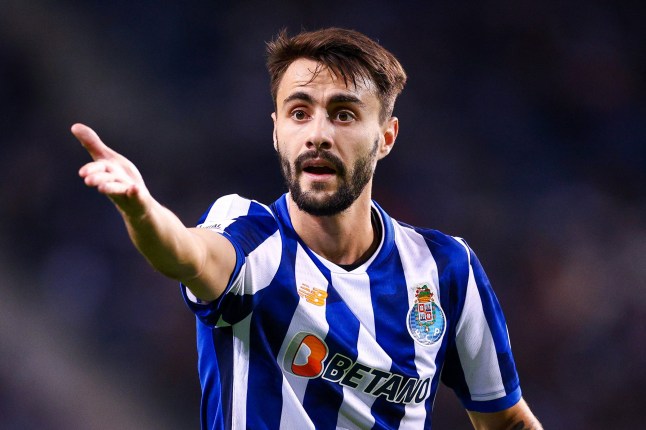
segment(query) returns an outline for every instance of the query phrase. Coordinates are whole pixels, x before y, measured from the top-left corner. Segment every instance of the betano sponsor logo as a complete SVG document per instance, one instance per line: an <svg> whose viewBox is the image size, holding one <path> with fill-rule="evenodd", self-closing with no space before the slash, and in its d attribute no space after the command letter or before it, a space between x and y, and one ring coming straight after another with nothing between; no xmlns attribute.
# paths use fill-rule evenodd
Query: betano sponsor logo
<svg viewBox="0 0 646 430"><path fill-rule="evenodd" d="M293 338L289 344L282 364L285 371L295 376L307 378L320 378L354 389L358 390L375 397L382 397L393 403L421 403L429 396L431 381L430 377L422 379L400 375L365 365L338 352L328 360L330 350L322 339L311 333L299 332Z"/></svg>

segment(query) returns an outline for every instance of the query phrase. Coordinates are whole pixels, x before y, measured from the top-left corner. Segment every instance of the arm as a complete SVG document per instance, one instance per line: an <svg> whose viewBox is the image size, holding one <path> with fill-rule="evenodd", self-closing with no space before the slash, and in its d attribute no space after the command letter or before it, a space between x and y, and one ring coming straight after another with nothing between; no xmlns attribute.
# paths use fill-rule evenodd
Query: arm
<svg viewBox="0 0 646 430"><path fill-rule="evenodd" d="M178 217L155 200L151 195L145 185L142 177L133 163L104 144L93 130L81 124L74 124L71 131L92 157L93 161L85 165L78 171L87 186L96 188L100 193L109 197L119 211L125 223L132 242L153 267L168 277L182 282L192 291L195 296L208 301L216 299L223 293L235 265L236 254L232 244L222 236L211 231L185 227Z"/></svg>
<svg viewBox="0 0 646 430"><path fill-rule="evenodd" d="M543 428L531 411L525 401L522 399L513 406L500 412L488 413L483 413L471 411L467 411L470 419L473 425L475 430L542 430Z"/></svg>
<svg viewBox="0 0 646 430"><path fill-rule="evenodd" d="M481 264L477 257L464 241L459 240L467 253L468 269L463 275L467 275L466 284L464 303L456 326L455 349L446 353L452 359L444 365L442 376L444 382L455 390L467 410L474 428L478 430L511 430L534 429L542 430L541 426L521 396L519 380L511 349L506 322L501 307ZM497 411L495 412L475 412L477 411Z"/></svg>

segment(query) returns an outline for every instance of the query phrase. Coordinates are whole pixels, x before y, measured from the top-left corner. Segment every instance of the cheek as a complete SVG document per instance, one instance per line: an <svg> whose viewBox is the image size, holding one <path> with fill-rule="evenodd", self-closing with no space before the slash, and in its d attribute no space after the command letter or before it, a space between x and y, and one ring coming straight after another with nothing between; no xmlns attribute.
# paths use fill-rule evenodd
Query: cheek
<svg viewBox="0 0 646 430"><path fill-rule="evenodd" d="M352 145L347 145L347 147L343 147L343 145L339 145L340 151L346 155L351 157L354 159L365 158L376 153L380 145L379 135L372 130L364 129L359 132L355 132L343 140L349 143L352 142Z"/></svg>
<svg viewBox="0 0 646 430"><path fill-rule="evenodd" d="M300 141L299 130L292 126L283 125L281 126L277 126L274 133L275 142L275 146L277 146L277 149L283 153L287 154L294 151L294 148L298 146L298 142Z"/></svg>
<svg viewBox="0 0 646 430"><path fill-rule="evenodd" d="M285 165L291 170L293 170L294 162L296 157L290 152L288 147L283 140L278 139L276 144L276 148L279 158L281 165Z"/></svg>

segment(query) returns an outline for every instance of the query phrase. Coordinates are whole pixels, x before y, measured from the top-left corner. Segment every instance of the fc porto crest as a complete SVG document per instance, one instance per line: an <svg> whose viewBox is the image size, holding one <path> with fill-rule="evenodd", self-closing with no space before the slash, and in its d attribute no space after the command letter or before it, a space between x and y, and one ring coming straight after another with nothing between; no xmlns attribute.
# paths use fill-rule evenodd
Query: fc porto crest
<svg viewBox="0 0 646 430"><path fill-rule="evenodd" d="M407 324L408 330L413 339L424 346L430 346L439 340L445 331L446 323L445 315L440 307L437 303L433 293L430 289L428 283L422 283L415 286L415 302L408 313L407 320Z"/></svg>

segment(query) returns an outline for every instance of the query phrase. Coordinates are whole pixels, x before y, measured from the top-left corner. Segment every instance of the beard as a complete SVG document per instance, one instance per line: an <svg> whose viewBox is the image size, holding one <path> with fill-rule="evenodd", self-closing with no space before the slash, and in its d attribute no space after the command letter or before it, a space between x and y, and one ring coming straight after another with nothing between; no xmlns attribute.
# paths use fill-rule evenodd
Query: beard
<svg viewBox="0 0 646 430"><path fill-rule="evenodd" d="M338 214L350 207L361 194L374 175L374 164L378 147L378 138L374 143L370 153L357 159L349 172L341 160L335 155L325 150L319 150L309 151L298 156L292 166L285 156L278 150L282 174L292 198L300 210L315 216L330 216ZM330 195L323 198L317 198L316 191L324 191L324 184L313 182L311 191L304 191L298 179L303 171L302 165L306 160L318 158L328 161L334 167L339 183L338 189Z"/></svg>

